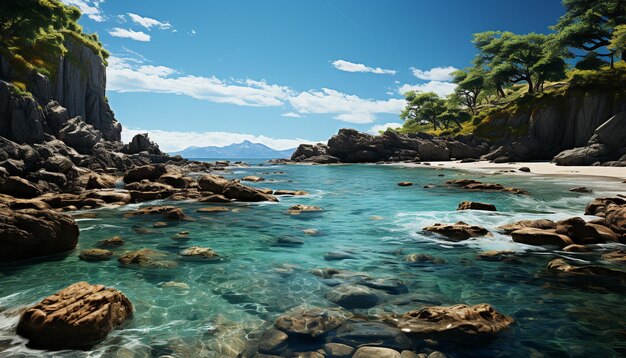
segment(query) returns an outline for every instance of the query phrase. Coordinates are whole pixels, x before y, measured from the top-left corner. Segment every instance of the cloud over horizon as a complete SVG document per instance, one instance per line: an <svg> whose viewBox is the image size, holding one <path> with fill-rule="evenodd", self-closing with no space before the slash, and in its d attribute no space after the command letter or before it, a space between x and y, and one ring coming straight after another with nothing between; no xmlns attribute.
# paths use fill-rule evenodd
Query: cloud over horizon
<svg viewBox="0 0 626 358"><path fill-rule="evenodd" d="M197 147L214 146L224 146L241 142L245 140L266 145L272 149L281 150L294 148L301 144L313 144L318 142L305 139L297 138L290 139L269 137L262 135L255 135L243 133L216 131L206 131L202 132L186 131L171 131L155 129L135 129L123 127L122 134L122 142L130 142L135 134L148 133L150 139L157 143L162 151L167 152L175 152L183 150L192 145Z"/></svg>
<svg viewBox="0 0 626 358"><path fill-rule="evenodd" d="M74 6L78 7L82 14L86 16L90 19L97 22L101 22L105 21L105 18L100 10L99 5L105 0L62 0L63 3Z"/></svg>
<svg viewBox="0 0 626 358"><path fill-rule="evenodd" d="M139 60L110 56L107 71L108 90L122 93L137 92L167 93L189 96L196 99L242 106L263 107L275 107L290 105L295 110L282 114L283 117L297 118L305 114L329 114L341 121L358 124L375 122L375 114L399 114L406 104L403 98L393 98L385 100L368 99L326 88L319 90L311 90L298 93L289 87L250 79L238 80L223 80L213 76L207 77L188 75L181 75L179 71L165 66L142 65Z"/></svg>
<svg viewBox="0 0 626 358"><path fill-rule="evenodd" d="M379 67L370 67L363 64L350 62L343 60L336 60L331 63L336 69L347 72L357 72L366 73L383 74L387 74L396 75L396 70L383 69Z"/></svg>

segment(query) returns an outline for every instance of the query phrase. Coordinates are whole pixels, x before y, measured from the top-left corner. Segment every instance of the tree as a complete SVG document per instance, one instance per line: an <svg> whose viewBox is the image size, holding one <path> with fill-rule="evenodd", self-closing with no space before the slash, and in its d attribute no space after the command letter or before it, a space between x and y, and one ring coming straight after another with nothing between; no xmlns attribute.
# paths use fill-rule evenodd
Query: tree
<svg viewBox="0 0 626 358"><path fill-rule="evenodd" d="M563 77L566 65L561 57L561 53L553 48L554 36L534 33L520 35L509 32L495 32L491 31L474 35L474 44L480 52L474 62L486 70L490 81L496 88L500 96L504 96L503 86L507 83L512 84L523 82L528 83L528 93L542 90L545 80L558 79Z"/></svg>
<svg viewBox="0 0 626 358"><path fill-rule="evenodd" d="M626 1L622 0L563 0L563 5L567 12L560 18L555 28L557 32L559 45L566 48L569 47L587 52L594 52L600 56L606 57L610 58L611 66L613 65L613 60L616 50L608 48L611 42L613 30L618 26L626 24ZM609 51L606 53L600 53L603 49Z"/></svg>
<svg viewBox="0 0 626 358"><path fill-rule="evenodd" d="M405 94L407 105L400 115L403 120L417 122L425 121L431 123L434 130L441 128L441 125L438 117L446 111L445 101L436 94L432 92L420 92L410 91Z"/></svg>
<svg viewBox="0 0 626 358"><path fill-rule="evenodd" d="M76 7L69 7L56 0L3 0L0 4L0 37L4 43L11 42L15 36L21 39L34 39L41 34L42 30L48 32L53 29L61 29L67 27L69 23L75 22L81 14Z"/></svg>
<svg viewBox="0 0 626 358"><path fill-rule="evenodd" d="M626 25L616 25L610 44L609 43L608 48L618 55L622 57L622 59L626 61Z"/></svg>
<svg viewBox="0 0 626 358"><path fill-rule="evenodd" d="M458 70L452 73L453 81L457 86L455 90L455 93L458 97L463 105L468 108L472 114L476 114L477 100L485 85L487 74L483 68L478 67L474 67L463 70Z"/></svg>

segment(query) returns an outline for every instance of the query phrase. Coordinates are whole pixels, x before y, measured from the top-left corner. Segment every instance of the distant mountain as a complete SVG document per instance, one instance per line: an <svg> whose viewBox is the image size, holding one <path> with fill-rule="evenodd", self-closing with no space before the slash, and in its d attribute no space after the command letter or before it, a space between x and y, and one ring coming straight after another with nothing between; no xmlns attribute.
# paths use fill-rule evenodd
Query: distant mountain
<svg viewBox="0 0 626 358"><path fill-rule="evenodd" d="M259 143L253 143L246 140L242 142L222 147L213 146L201 147L192 146L178 152L169 153L173 155L180 155L186 158L289 158L296 148L284 150L276 150Z"/></svg>

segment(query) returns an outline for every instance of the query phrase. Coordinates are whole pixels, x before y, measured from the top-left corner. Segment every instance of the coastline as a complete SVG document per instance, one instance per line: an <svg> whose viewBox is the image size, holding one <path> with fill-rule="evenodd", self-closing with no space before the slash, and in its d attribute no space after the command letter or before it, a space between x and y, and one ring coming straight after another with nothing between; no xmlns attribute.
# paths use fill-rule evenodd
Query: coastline
<svg viewBox="0 0 626 358"><path fill-rule="evenodd" d="M505 163L494 163L487 161L482 161L466 163L462 163L459 161L430 161L432 162L413 163L392 163L388 165L412 168L437 168L454 169L485 174L491 174L507 170L506 174L525 176L532 174L554 176L597 177L622 181L626 180L626 167L590 166L557 166L556 164L548 162L527 162ZM518 171L522 167L528 167L530 172ZM423 163L428 163L431 165L426 165Z"/></svg>

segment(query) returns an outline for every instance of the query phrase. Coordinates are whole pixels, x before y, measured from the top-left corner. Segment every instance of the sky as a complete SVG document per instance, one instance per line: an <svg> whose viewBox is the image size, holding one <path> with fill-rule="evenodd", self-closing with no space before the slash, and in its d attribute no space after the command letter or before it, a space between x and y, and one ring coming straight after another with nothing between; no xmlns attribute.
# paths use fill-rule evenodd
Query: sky
<svg viewBox="0 0 626 358"><path fill-rule="evenodd" d="M226 145L248 140L265 144L276 149L294 148L300 143L324 142L341 128L352 128L372 133L402 124L399 114L405 104L402 94L409 90L432 91L444 96L455 90L448 73L469 66L476 52L471 42L473 33L491 30L504 30L519 33L538 32L547 33L564 11L559 0L436 0L251 0L177 0L62 0L80 8L83 14L80 21L86 32L96 32L110 54L107 70L107 96L117 118L123 125L123 140L129 141L134 134L147 132L165 151L178 151L189 146Z"/></svg>

